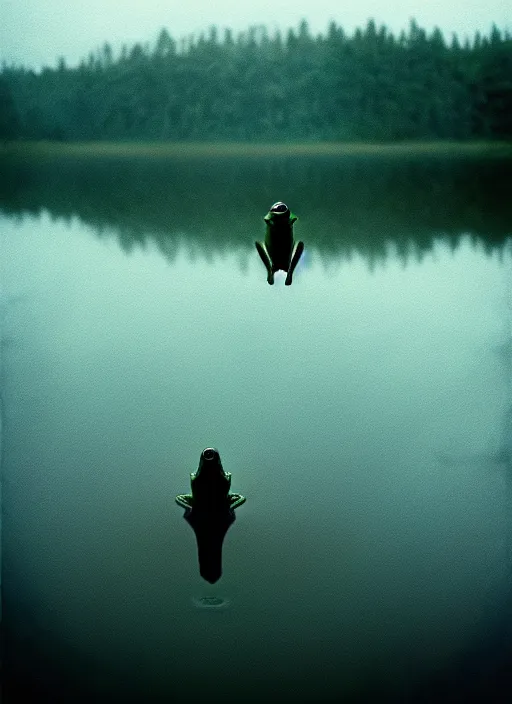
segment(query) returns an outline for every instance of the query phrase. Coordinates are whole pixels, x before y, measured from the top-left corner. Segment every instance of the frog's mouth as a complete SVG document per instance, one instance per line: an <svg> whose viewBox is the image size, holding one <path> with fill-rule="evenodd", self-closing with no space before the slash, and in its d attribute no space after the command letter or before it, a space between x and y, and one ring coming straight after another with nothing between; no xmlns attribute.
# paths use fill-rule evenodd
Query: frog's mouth
<svg viewBox="0 0 512 704"><path fill-rule="evenodd" d="M273 204L270 209L270 212L274 214L279 216L288 215L290 211L289 210L288 206L284 203L280 201Z"/></svg>

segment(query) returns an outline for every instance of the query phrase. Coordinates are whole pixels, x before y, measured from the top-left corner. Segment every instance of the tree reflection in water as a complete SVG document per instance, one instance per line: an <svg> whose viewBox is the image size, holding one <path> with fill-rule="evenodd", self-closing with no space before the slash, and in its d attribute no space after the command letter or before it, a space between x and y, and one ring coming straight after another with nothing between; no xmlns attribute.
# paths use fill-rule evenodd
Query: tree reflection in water
<svg viewBox="0 0 512 704"><path fill-rule="evenodd" d="M6 160L0 167L0 209L7 215L39 214L45 209L57 220L78 217L101 238L116 237L124 252L153 241L170 262L184 246L190 257L201 256L207 259L230 252L239 252L241 267L252 253L253 240L264 233L262 209L275 200L290 201L299 216L296 233L327 267L348 259L355 253L365 258L371 268L387 258L390 245L403 262L420 259L440 237L454 249L468 235L490 252L500 249L511 232L512 202L508 196L512 183L512 163L505 159L426 157L387 158L382 156L183 159L117 158Z"/></svg>

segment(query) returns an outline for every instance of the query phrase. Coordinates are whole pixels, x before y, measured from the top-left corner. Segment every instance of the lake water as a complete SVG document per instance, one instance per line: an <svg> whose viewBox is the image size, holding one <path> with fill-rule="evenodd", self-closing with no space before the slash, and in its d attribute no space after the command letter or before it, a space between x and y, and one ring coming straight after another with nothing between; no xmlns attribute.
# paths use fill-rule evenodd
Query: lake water
<svg viewBox="0 0 512 704"><path fill-rule="evenodd" d="M477 669L490 676L508 654L511 618L510 587L512 284L512 167L502 160L267 159L244 160L70 160L9 163L1 166L2 316L3 621L5 632L5 670L13 699L19 691L40 701L219 701L366 701L373 691L407 702L474 685ZM226 471L232 472L232 490L248 497L224 542L223 577L213 587L199 577L194 535L173 497L188 491L203 448L217 446ZM263 215L275 200L285 200L299 217L295 232L307 246L290 288L279 275L271 288L253 242L264 234Z"/></svg>

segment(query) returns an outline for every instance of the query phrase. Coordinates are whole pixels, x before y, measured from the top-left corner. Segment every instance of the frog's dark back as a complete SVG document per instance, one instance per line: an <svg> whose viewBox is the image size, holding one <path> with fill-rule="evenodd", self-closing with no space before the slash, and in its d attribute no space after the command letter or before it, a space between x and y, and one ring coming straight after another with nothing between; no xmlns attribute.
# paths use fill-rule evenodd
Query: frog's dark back
<svg viewBox="0 0 512 704"><path fill-rule="evenodd" d="M219 453L213 448L206 448L201 455L197 472L192 477L192 493L194 501L194 507L204 510L213 511L223 510L229 506L228 496L231 482L230 476L224 472Z"/></svg>

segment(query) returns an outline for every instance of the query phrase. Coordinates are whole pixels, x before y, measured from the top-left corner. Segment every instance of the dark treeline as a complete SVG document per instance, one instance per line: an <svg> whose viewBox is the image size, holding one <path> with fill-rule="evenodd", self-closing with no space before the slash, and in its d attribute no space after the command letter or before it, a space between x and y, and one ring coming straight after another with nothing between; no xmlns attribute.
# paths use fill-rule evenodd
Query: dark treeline
<svg viewBox="0 0 512 704"><path fill-rule="evenodd" d="M364 30L358 29L350 37L333 21L325 34L313 37L305 20L296 29L270 36L264 27L253 27L235 37L229 29L221 36L214 26L207 35L176 42L164 28L153 46L137 44L115 56L109 44L72 69L61 58L56 68L45 68L38 73L22 67L4 66L0 74L0 137L7 139L116 140L343 140L466 139L507 139L512 137L512 37L494 26L488 35L460 42L455 34L448 43L438 28L429 34L414 22L397 37L371 19Z"/></svg>

